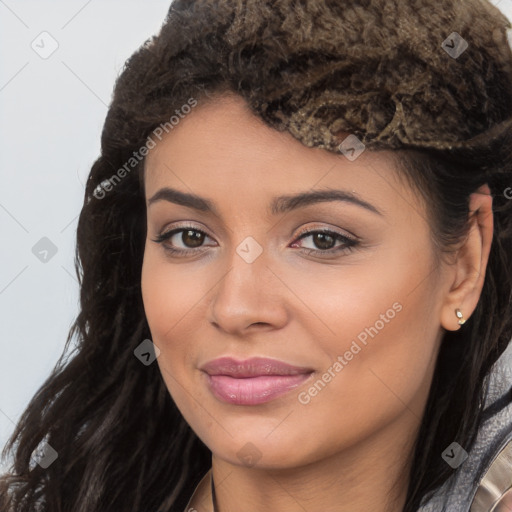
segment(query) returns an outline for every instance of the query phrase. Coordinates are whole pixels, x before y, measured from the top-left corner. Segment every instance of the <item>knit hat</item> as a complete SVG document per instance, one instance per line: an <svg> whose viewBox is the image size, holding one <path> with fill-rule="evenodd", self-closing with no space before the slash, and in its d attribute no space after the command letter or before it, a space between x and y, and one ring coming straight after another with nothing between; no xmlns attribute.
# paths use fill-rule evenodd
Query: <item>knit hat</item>
<svg viewBox="0 0 512 512"><path fill-rule="evenodd" d="M252 110L273 128L282 131L286 130L306 146L338 151L348 132L357 137L365 147L378 149L419 148L448 149L460 147L488 150L490 139L512 129L512 54L507 35L512 26L509 20L487 0L425 0L419 1L361 0L302 2L291 0L261 1L206 0L191 2L177 0L170 7L167 39L176 40L175 55L193 46L199 60L202 50L217 53L216 78L224 77L248 102ZM183 24L190 27L190 34L201 34L201 40L183 40ZM180 40L171 34L180 23Z"/></svg>

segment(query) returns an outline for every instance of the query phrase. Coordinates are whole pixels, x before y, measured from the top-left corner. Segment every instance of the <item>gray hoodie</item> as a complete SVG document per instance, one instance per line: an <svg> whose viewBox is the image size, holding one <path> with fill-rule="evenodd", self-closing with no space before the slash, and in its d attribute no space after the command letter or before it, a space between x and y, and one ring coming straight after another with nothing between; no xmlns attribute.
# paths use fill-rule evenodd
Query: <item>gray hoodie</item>
<svg viewBox="0 0 512 512"><path fill-rule="evenodd" d="M512 341L493 367L485 407L487 412L486 419L479 430L477 438L466 459L455 469L452 475L432 496L424 498L418 512L512 512Z"/></svg>

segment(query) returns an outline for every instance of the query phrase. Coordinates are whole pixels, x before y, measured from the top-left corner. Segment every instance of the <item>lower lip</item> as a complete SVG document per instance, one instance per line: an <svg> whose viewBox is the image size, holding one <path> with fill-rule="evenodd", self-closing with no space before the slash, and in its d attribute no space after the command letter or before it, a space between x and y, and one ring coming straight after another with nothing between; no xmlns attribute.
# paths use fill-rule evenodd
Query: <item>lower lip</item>
<svg viewBox="0 0 512 512"><path fill-rule="evenodd" d="M309 379L312 373L291 375L286 376L268 375L246 378L235 378L224 375L210 375L206 374L209 386L214 395L221 400L228 403L239 405L256 405L268 402L296 388Z"/></svg>

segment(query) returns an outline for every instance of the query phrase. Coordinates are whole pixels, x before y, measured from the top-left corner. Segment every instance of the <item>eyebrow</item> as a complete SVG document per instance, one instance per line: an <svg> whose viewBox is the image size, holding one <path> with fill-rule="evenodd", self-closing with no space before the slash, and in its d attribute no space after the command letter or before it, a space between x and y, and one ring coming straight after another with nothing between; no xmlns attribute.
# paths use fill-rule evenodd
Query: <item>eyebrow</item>
<svg viewBox="0 0 512 512"><path fill-rule="evenodd" d="M383 215L375 206L363 200L353 193L341 190L328 189L305 192L293 195L283 195L273 199L270 206L270 211L272 215L280 214L313 204L331 201L341 201L356 205L379 215ZM165 187L157 191L148 201L148 207L155 202L163 200L173 203L191 208L203 212L211 213L219 217L221 217L214 203L210 200L194 194L182 192L176 189Z"/></svg>

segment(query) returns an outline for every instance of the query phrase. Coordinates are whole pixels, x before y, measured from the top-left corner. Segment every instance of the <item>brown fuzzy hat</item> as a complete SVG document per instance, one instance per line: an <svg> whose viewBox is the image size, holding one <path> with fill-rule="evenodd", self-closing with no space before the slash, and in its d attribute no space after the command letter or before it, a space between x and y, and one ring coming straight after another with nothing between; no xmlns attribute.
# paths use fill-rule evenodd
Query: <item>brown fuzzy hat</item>
<svg viewBox="0 0 512 512"><path fill-rule="evenodd" d="M379 149L395 149L408 147L447 149L461 147L478 149L488 145L489 138L512 128L512 54L507 38L511 23L500 11L486 0L334 0L312 1L290 0L205 0L192 2L176 0L171 6L164 40L176 41L175 56L191 47L201 60L201 50L217 56L212 74L221 77L246 99L254 112L275 129L286 130L304 144L336 151L348 132L355 135L368 147ZM189 28L190 40L183 40L184 25ZM201 41L193 39L201 33ZM172 31L180 33L178 40Z"/></svg>

